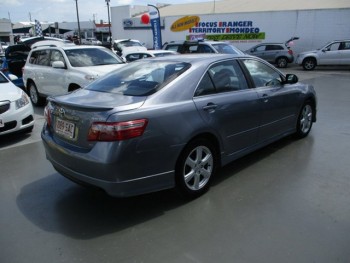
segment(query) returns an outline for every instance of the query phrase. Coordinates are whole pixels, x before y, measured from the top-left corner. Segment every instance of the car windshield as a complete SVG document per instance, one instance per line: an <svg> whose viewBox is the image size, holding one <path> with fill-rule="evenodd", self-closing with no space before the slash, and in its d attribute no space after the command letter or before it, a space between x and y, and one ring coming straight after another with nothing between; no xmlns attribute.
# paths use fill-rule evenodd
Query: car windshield
<svg viewBox="0 0 350 263"><path fill-rule="evenodd" d="M237 51L232 45L224 44L212 44L212 45L219 53L232 54L241 54L241 52Z"/></svg>
<svg viewBox="0 0 350 263"><path fill-rule="evenodd" d="M88 90L126 95L127 96L147 96L152 94L159 90L171 81L175 79L189 68L190 64L182 62L156 61L147 61L136 61L116 71L114 71L90 84L85 88Z"/></svg>
<svg viewBox="0 0 350 263"><path fill-rule="evenodd" d="M65 52L69 60L70 64L74 67L84 67L93 66L106 65L119 64L123 63L122 60L115 55L107 49L106 50L97 48L83 48L81 49L75 49L65 50Z"/></svg>

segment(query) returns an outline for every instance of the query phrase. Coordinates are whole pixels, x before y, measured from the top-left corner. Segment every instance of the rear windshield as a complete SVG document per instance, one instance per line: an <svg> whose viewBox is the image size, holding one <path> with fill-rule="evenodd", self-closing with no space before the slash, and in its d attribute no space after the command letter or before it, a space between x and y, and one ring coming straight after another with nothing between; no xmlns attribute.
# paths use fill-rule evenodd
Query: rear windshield
<svg viewBox="0 0 350 263"><path fill-rule="evenodd" d="M74 67L82 67L95 66L104 65L119 64L123 63L121 59L114 54L114 53L107 49L91 48L80 48L82 49L77 49L65 50L65 52L69 60L70 64Z"/></svg>
<svg viewBox="0 0 350 263"><path fill-rule="evenodd" d="M149 61L142 60L141 62L137 61L133 62L122 68L112 72L90 84L86 89L91 90L125 95L128 96L147 96L156 92L187 70L190 66L190 64L182 62L156 61Z"/></svg>
<svg viewBox="0 0 350 263"><path fill-rule="evenodd" d="M232 46L227 44L212 44L212 45L219 53L230 54L240 54L241 52L237 50Z"/></svg>

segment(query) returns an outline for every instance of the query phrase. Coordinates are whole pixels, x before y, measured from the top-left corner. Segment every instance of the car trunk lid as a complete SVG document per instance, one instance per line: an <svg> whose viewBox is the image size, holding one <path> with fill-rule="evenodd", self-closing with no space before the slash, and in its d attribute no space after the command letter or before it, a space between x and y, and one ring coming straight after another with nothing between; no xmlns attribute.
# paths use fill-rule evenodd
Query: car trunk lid
<svg viewBox="0 0 350 263"><path fill-rule="evenodd" d="M93 91L82 89L68 95L64 95L49 99L50 102L46 109L46 118L50 125L50 129L56 140L62 143L71 145L72 149L76 150L85 151L91 149L96 142L88 140L89 130L93 123L100 122L107 122L109 116L118 112L127 111L139 108L144 103L145 97L123 96L125 95Z"/></svg>

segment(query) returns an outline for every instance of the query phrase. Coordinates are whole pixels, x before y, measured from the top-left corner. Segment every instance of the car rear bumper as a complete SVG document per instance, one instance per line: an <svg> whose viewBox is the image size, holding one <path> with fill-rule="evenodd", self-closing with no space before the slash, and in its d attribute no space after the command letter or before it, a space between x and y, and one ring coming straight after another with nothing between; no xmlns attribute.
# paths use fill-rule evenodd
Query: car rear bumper
<svg viewBox="0 0 350 263"><path fill-rule="evenodd" d="M101 149L98 150L99 154L98 158L93 159L87 152L73 152L66 148L62 147L53 139L48 131L44 128L41 135L46 153L46 158L50 161L57 172L69 179L79 184L86 185L90 185L102 189L110 195L117 197L124 197L137 195L150 192L152 192L175 187L175 171L163 169L163 171L159 173L159 164L156 159L151 162L154 169L147 168L136 158L132 163L124 161L122 157L114 161L104 157Z"/></svg>

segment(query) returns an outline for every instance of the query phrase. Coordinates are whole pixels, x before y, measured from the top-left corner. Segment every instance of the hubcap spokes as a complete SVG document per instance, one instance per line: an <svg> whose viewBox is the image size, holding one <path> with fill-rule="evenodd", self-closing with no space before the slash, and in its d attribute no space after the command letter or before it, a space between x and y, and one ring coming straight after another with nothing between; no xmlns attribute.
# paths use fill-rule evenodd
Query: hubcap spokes
<svg viewBox="0 0 350 263"><path fill-rule="evenodd" d="M212 173L213 167L213 158L212 154L208 148L204 146L199 146L194 149L189 155L186 160L184 167L184 176L185 182L188 188L192 190L199 190L205 186L209 180Z"/></svg>
<svg viewBox="0 0 350 263"><path fill-rule="evenodd" d="M302 113L302 115L300 121L300 128L303 133L307 133L310 130L312 122L312 109L310 105L306 105L303 110Z"/></svg>
<svg viewBox="0 0 350 263"><path fill-rule="evenodd" d="M35 89L34 91L34 87L31 87L30 90L30 96L33 102L36 103L37 101L37 95Z"/></svg>

